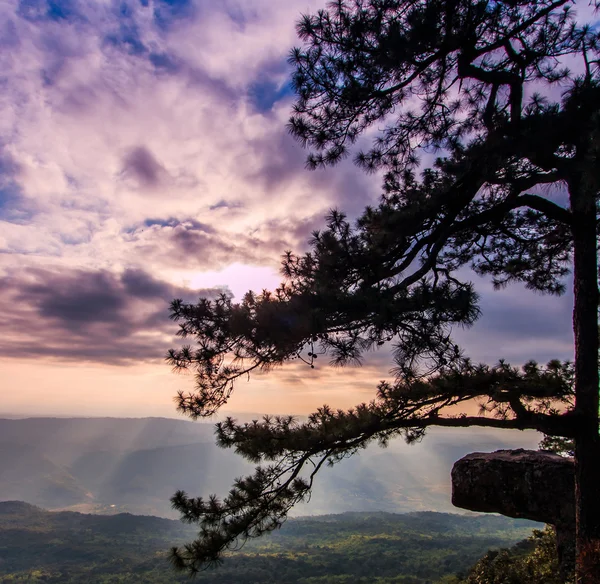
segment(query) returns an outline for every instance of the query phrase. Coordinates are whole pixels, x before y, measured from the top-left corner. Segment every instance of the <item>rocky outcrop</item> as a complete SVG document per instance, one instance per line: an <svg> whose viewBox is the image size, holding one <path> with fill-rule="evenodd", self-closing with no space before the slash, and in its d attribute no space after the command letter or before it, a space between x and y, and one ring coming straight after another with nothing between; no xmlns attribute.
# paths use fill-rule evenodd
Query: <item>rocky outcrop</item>
<svg viewBox="0 0 600 584"><path fill-rule="evenodd" d="M549 452L518 449L514 450L501 450L491 453L471 453L455 463L452 472L452 501L455 506L474 511L499 513L510 517L525 518L555 525L557 533L557 542L561 572L567 573L574 565L575 534L574 461Z"/></svg>
<svg viewBox="0 0 600 584"><path fill-rule="evenodd" d="M452 472L452 501L455 506L473 511L496 512L510 517L523 518L553 524L565 522L574 524L575 518L574 489L574 467L572 459L562 457L549 452L518 449L520 450L501 450L491 453L471 453L455 463Z"/></svg>

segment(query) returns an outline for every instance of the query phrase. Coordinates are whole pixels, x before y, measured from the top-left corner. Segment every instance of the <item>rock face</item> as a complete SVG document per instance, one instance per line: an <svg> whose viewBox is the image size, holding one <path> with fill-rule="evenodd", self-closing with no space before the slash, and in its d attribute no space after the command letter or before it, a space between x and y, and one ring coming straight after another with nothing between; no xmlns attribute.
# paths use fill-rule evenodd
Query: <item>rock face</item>
<svg viewBox="0 0 600 584"><path fill-rule="evenodd" d="M549 452L518 449L519 450L501 450L491 453L471 453L455 463L452 472L452 502L456 507L483 512L496 512L510 517L523 518L554 524L565 522L575 524L574 485L574 467L572 459L565 458Z"/></svg>
<svg viewBox="0 0 600 584"><path fill-rule="evenodd" d="M574 565L575 534L574 461L549 452L518 449L514 450L501 450L491 453L471 453L455 463L452 472L452 501L455 506L474 511L499 513L510 517L525 518L551 524L556 527L558 552L562 573L566 574Z"/></svg>

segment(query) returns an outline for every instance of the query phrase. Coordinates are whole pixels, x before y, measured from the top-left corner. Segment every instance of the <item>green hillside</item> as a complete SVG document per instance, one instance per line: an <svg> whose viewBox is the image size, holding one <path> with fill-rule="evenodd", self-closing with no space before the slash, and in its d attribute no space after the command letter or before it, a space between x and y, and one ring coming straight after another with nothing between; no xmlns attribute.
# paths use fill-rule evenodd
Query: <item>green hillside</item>
<svg viewBox="0 0 600 584"><path fill-rule="evenodd" d="M506 547L528 536L535 523L495 516L465 516L428 512L405 514L371 513L350 513L289 520L280 531L247 544L241 551L231 555L219 569L203 573L194 581L209 584L279 583L302 584L364 583L389 584L419 584L445 582L445 577L467 569L490 548ZM194 536L194 529L179 522L155 517L124 514L108 516L63 512L50 512L22 502L0 502L0 583L144 583L153 584L189 582L189 577L172 573L166 558L166 550L172 545L188 541Z"/></svg>

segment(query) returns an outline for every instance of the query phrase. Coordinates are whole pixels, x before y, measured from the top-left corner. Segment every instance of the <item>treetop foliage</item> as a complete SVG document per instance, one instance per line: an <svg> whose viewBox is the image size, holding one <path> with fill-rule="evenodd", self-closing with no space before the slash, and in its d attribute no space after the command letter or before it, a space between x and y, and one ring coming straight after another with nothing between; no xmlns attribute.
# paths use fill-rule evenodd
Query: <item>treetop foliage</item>
<svg viewBox="0 0 600 584"><path fill-rule="evenodd" d="M529 539L514 546L510 549L505 549L489 551L484 557L471 568L464 579L458 579L452 584L520 584L526 582L530 584L566 584L560 574L556 546L556 534L554 528L547 526L544 530L534 530L532 535Z"/></svg>
<svg viewBox="0 0 600 584"><path fill-rule="evenodd" d="M386 124L369 151L357 154L356 161L368 170L384 167L389 171L403 173L417 165L419 148L444 149L455 154L497 132L515 134L527 116L556 110L557 105L548 98L545 88L553 84L572 85L576 76L564 65L563 56L580 55L585 78L594 76L597 66L598 35L588 26L578 27L575 21L572 0L537 1L519 0L491 2L484 0L337 0L313 15L305 15L297 25L297 32L304 45L291 51L290 62L294 67L293 84L298 96L289 127L293 135L312 149L307 166L314 167L335 163L348 154L349 147L365 129L380 121Z"/></svg>

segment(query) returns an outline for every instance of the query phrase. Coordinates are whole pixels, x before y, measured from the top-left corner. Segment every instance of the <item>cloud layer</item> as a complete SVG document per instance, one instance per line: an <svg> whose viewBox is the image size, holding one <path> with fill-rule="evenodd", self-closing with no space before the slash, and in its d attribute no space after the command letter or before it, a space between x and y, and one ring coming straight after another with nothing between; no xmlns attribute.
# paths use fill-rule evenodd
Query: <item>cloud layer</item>
<svg viewBox="0 0 600 584"><path fill-rule="evenodd" d="M200 296L212 298L227 290L211 289L191 291L157 279L140 269L128 269L118 275L105 270L90 271L79 269L54 271L40 268L31 268L0 278L0 303L6 310L0 328L0 352L4 357L35 358L50 356L64 360L91 361L113 364L123 364L157 360L164 357L167 347L175 343L174 335L176 328L168 318L168 304L174 297L192 301Z"/></svg>
<svg viewBox="0 0 600 584"><path fill-rule="evenodd" d="M323 6L319 0L282 2L261 0L211 2L207 0L6 0L0 4L0 338L0 354L8 360L50 361L93 362L110 365L158 360L172 344L176 326L167 319L168 302L175 296L215 295L221 285L239 295L247 288L273 287L280 257L286 249L304 250L308 237L331 207L341 207L352 217L379 195L379 178L367 176L346 161L334 170L311 172L304 169L305 154L284 129L292 104L286 55L296 42L294 24L300 14ZM569 357L568 298L549 301L514 288L497 296L483 286L484 319L463 338L476 359ZM379 354L365 372L386 374L391 362ZM277 380L287 386L299 386L304 373L293 372ZM355 374L335 373L336 384L348 383Z"/></svg>
<svg viewBox="0 0 600 584"><path fill-rule="evenodd" d="M378 191L377 187L350 165L338 173L309 173L304 170L304 154L286 133L285 126L291 100L285 55L294 42L294 22L300 12L299 6L261 1L215 3L187 0L87 2L72 0L9 0L0 6L0 57L3 74L0 113L0 274L11 280L10 292L37 310L37 321L52 322L58 318L50 299L59 286L73 286L71 295L62 293L63 301L71 306L72 329L78 325L76 305L96 306L97 316L121 309L114 298L91 292L95 285L106 291L132 270L142 270L173 286L202 285L201 273L222 271L233 264L276 269L284 249L304 247L308 237L331 205L358 209ZM65 356L55 343L45 349L48 355ZM73 355L80 357L87 350L81 344ZM46 280L40 276L42 268L53 275ZM36 289L24 283L37 277ZM23 267L30 271L14 280Z"/></svg>

